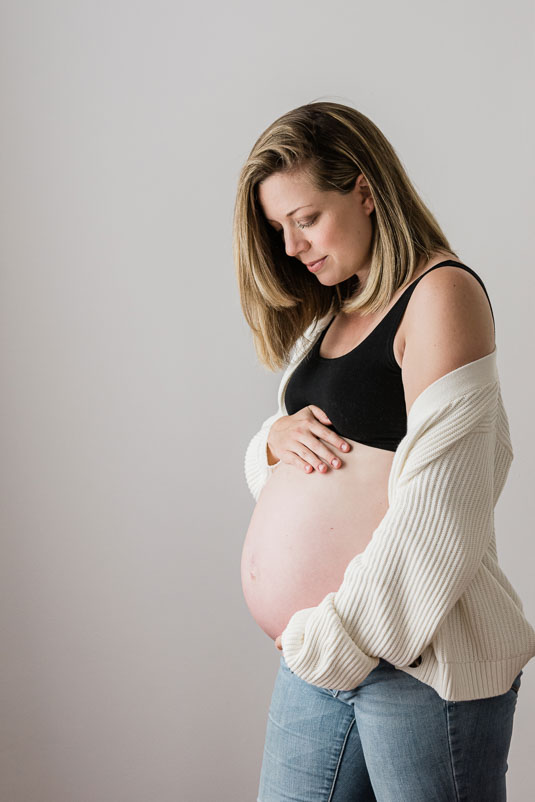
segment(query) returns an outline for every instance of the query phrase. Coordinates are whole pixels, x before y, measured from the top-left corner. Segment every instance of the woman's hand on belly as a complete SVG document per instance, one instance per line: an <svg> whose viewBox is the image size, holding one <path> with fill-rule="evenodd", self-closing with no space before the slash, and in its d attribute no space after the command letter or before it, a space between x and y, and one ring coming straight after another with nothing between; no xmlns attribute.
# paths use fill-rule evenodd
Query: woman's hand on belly
<svg viewBox="0 0 535 802"><path fill-rule="evenodd" d="M388 509L388 479L394 453L350 441L352 448L341 471L330 471L324 476L315 471L309 475L284 462L280 465L263 488L253 513L243 547L241 566L242 584L246 602L255 620L274 642L282 634L292 614L301 609L318 605L327 593L336 591L342 582L345 570L352 559L366 548L376 527Z"/></svg>
<svg viewBox="0 0 535 802"><path fill-rule="evenodd" d="M324 411L318 406L310 404L292 415L283 416L274 422L268 434L267 444L272 454L282 462L299 468L308 473L313 472L315 468L320 472L327 473L329 466L337 469L342 466L341 459L327 446L331 446L347 453L352 446L325 425L332 423Z"/></svg>
<svg viewBox="0 0 535 802"><path fill-rule="evenodd" d="M275 640L275 645L277 648L278 649L282 651L282 649L281 634L280 636L279 634Z"/></svg>

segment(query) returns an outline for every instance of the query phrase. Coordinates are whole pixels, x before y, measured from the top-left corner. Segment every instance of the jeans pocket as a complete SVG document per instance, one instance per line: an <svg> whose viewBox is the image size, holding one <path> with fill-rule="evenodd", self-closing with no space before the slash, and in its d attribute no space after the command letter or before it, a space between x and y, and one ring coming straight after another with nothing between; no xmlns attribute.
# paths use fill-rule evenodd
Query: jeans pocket
<svg viewBox="0 0 535 802"><path fill-rule="evenodd" d="M297 676L294 671L290 668L284 657L284 655L281 655L280 662L281 668L294 676Z"/></svg>
<svg viewBox="0 0 535 802"><path fill-rule="evenodd" d="M523 673L522 669L520 672L514 680L512 685L510 689L511 690L518 695L518 693L521 683L521 677Z"/></svg>

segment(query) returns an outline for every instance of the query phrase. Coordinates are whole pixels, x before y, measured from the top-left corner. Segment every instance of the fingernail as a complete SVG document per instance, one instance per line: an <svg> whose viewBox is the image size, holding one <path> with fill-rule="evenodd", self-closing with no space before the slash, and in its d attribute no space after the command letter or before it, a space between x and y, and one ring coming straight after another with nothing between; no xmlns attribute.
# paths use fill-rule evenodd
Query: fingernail
<svg viewBox="0 0 535 802"><path fill-rule="evenodd" d="M340 460L338 458L334 458L332 461L332 465L336 467L340 464Z"/></svg>

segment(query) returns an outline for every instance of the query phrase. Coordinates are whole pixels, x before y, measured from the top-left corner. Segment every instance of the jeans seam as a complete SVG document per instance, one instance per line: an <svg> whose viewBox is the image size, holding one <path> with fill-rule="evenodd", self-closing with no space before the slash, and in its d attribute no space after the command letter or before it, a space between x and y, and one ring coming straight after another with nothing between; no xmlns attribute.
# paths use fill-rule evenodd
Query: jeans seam
<svg viewBox="0 0 535 802"><path fill-rule="evenodd" d="M345 736L340 752L339 758L337 764L333 781L327 802L331 802L333 795L337 778L339 773L340 766L347 742L351 729L356 723L356 719L354 717L351 721Z"/></svg>
<svg viewBox="0 0 535 802"><path fill-rule="evenodd" d="M446 719L446 724L448 744L448 748L450 759L450 765L453 784L455 792L455 802L460 802L459 790L457 782L455 775L454 762L451 740L450 725L450 708L447 702L444 704Z"/></svg>

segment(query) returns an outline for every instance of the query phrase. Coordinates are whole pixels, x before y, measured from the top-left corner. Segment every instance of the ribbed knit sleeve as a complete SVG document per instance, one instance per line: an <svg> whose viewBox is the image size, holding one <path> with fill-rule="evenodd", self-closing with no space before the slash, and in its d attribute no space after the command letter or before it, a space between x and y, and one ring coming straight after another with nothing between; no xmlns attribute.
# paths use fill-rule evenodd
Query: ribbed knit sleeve
<svg viewBox="0 0 535 802"><path fill-rule="evenodd" d="M244 467L247 484L256 502L257 501L261 491L271 475L274 469L280 464L280 460L273 465L269 465L267 459L267 438L271 427L276 420L283 416L284 412L279 411L266 419L262 424L260 429L251 439L246 450L244 462Z"/></svg>
<svg viewBox="0 0 535 802"><path fill-rule="evenodd" d="M365 550L348 563L340 589L327 595L318 606L297 611L290 619L281 637L284 656L289 668L303 679L322 688L351 689L357 686L377 664L380 657L397 666L409 666L428 646L453 607L477 574L493 533L495 493L494 464L496 441L496 421L499 411L499 382L472 385L471 391L458 395L453 390L472 374L461 369L432 384L410 414L407 434L396 450L389 480L389 507ZM480 373L488 368L491 357L472 363Z"/></svg>

